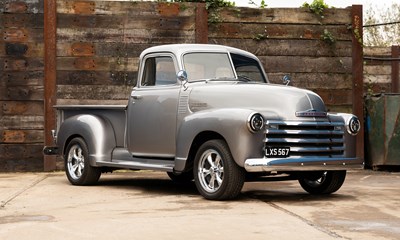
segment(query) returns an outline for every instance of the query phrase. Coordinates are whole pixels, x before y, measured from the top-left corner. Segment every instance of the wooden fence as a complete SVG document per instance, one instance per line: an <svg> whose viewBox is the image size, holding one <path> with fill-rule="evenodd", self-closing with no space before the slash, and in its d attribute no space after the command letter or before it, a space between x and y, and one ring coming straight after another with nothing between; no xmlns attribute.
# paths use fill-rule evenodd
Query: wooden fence
<svg viewBox="0 0 400 240"><path fill-rule="evenodd" d="M364 92L369 94L390 93L400 93L399 87L400 83L399 79L400 79L399 67L400 63L400 46L394 46L390 47L364 47L364 60L365 64L364 71Z"/></svg>
<svg viewBox="0 0 400 240"><path fill-rule="evenodd" d="M327 9L323 18L303 8L287 9L270 9L232 8L210 9L208 14L203 3L163 3L157 2L61 0L10 0L0 3L0 27L4 35L0 42L0 55L2 67L0 89L2 109L0 113L0 171L33 170L52 170L58 168L55 158L43 158L40 151L44 144L51 144L50 130L55 124L53 104L125 104L130 90L136 81L139 54L143 49L155 45L173 43L208 43L229 45L250 51L260 58L272 82L280 84L283 74L291 74L294 81L293 85L310 89L320 94L331 111L353 112L362 117L362 95L358 82L362 73L362 54L354 28L362 35L362 7L357 5L346 9Z"/></svg>
<svg viewBox="0 0 400 240"><path fill-rule="evenodd" d="M43 1L38 1L2 1L0 4L0 28L1 32L0 47L0 135L0 171L35 171L43 169L43 160L42 153L44 138L43 129L44 116L43 93L44 70L43 15Z"/></svg>

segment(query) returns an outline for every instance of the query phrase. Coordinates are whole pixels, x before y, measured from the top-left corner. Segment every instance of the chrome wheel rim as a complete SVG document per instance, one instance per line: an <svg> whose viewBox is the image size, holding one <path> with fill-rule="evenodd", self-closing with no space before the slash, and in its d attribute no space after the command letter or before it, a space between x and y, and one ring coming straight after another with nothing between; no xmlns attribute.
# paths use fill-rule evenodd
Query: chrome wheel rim
<svg viewBox="0 0 400 240"><path fill-rule="evenodd" d="M198 173L199 181L201 185L204 190L210 193L215 193L221 186L223 182L224 174L224 168L222 159L220 154L216 150L209 149L202 154L200 158L198 165Z"/></svg>
<svg viewBox="0 0 400 240"><path fill-rule="evenodd" d="M83 151L80 145L76 144L70 148L70 149L68 153L67 162L67 168L70 175L72 179L77 180L82 176L84 169L84 162L85 158L83 154Z"/></svg>

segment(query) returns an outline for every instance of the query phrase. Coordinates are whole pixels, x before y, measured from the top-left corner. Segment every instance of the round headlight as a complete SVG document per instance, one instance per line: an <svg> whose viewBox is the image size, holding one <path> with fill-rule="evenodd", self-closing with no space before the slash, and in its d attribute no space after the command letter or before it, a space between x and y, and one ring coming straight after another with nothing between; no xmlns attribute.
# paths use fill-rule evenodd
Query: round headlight
<svg viewBox="0 0 400 240"><path fill-rule="evenodd" d="M262 115L258 113L251 114L248 120L248 124L247 122L248 127L251 132L256 132L262 130L264 127L264 119Z"/></svg>
<svg viewBox="0 0 400 240"><path fill-rule="evenodd" d="M359 119L356 117L354 116L349 119L348 120L346 125L348 133L352 135L356 135L359 131L361 127L361 125Z"/></svg>

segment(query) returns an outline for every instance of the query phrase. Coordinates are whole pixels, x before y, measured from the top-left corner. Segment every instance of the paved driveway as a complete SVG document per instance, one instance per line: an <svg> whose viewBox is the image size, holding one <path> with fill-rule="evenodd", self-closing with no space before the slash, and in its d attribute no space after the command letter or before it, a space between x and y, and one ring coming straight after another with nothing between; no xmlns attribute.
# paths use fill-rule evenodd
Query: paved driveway
<svg viewBox="0 0 400 240"><path fill-rule="evenodd" d="M206 201L196 191L194 184L178 185L169 180L165 173L145 171L103 174L98 185L89 187L78 187L70 185L63 173L34 173L0 174L0 239L181 239L308 239L398 239L400 235L400 173L375 172L366 170L349 172L344 186L335 194L328 196L312 196L305 193L296 181L280 182L246 183L239 199L227 202Z"/></svg>

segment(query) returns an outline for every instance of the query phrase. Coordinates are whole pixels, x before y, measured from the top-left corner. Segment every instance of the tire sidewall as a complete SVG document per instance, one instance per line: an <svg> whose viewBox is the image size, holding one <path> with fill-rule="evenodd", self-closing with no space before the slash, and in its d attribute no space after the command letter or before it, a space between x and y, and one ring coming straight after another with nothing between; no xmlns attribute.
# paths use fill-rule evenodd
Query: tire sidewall
<svg viewBox="0 0 400 240"><path fill-rule="evenodd" d="M346 173L346 171L326 171L326 175L324 180L319 184L314 184L315 180L310 180L305 177L299 179L299 182L302 188L309 193L318 195L319 194L329 194L337 191L342 185L345 179Z"/></svg>
<svg viewBox="0 0 400 240"><path fill-rule="evenodd" d="M85 183L85 179L87 178L89 167L90 169L89 156L89 151L86 142L81 138L75 138L71 140L67 146L64 156L64 162L65 170L67 177L71 184L76 185L84 185ZM82 153L84 157L84 167L82 175L77 179L74 179L71 175L70 171L68 167L68 157L70 150L74 145L79 145L82 150Z"/></svg>
<svg viewBox="0 0 400 240"><path fill-rule="evenodd" d="M236 182L231 182L232 174L241 175L239 178L240 179L238 183L239 189L241 189L243 185L244 181L244 174L235 163L233 158L225 141L221 140L211 140L206 142L199 148L195 157L194 164L193 173L195 181L196 186L201 195L207 199L214 200L222 200L234 198L240 191L237 194L232 192L230 184L236 184ZM204 189L200 181L199 172L199 163L202 156L207 150L214 150L220 155L224 170L222 183L218 190L214 192L210 192Z"/></svg>

